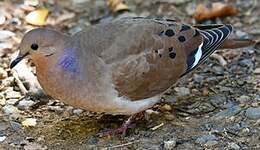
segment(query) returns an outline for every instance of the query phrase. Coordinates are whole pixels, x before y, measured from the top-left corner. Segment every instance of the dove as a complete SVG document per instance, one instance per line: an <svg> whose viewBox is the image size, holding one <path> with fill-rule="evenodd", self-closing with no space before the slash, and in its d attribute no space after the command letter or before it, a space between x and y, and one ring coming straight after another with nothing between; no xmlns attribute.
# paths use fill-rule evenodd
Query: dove
<svg viewBox="0 0 260 150"><path fill-rule="evenodd" d="M54 30L46 28L40 28L34 29L25 34L19 46L20 51L18 57L10 64L11 69L25 57L32 59L36 67L36 76L45 93L69 105L90 111L113 114L134 115L152 106L160 101L160 97L165 91L176 83L181 78L196 68L202 63L216 50L220 48L237 48L252 45L254 42L250 40L236 40L228 38L232 31L232 26L223 24L205 25L192 26L173 19L133 17L120 19L105 23L95 25L70 36Z"/></svg>

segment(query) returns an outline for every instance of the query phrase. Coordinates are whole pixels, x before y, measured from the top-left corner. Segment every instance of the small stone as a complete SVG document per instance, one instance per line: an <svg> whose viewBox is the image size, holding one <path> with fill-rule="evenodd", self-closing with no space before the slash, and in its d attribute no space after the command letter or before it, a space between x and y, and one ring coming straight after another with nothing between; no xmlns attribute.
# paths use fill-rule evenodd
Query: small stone
<svg viewBox="0 0 260 150"><path fill-rule="evenodd" d="M59 113L63 112L63 108L60 107L62 106L48 106L48 110L58 112Z"/></svg>
<svg viewBox="0 0 260 150"><path fill-rule="evenodd" d="M210 102L213 106L218 108L223 106L227 100L227 99L224 95L220 94L217 94L209 97L210 101Z"/></svg>
<svg viewBox="0 0 260 150"><path fill-rule="evenodd" d="M219 66L213 66L213 69L212 67L214 74L219 75L223 75L224 74L224 70L223 67Z"/></svg>
<svg viewBox="0 0 260 150"><path fill-rule="evenodd" d="M10 121L10 124L13 130L17 131L17 130L21 129L22 125L19 123L14 121Z"/></svg>
<svg viewBox="0 0 260 150"><path fill-rule="evenodd" d="M73 112L73 114L79 115L84 111L81 109L74 109Z"/></svg>
<svg viewBox="0 0 260 150"><path fill-rule="evenodd" d="M177 93L178 96L186 96L190 94L190 90L188 88L184 87L175 87L174 89Z"/></svg>
<svg viewBox="0 0 260 150"><path fill-rule="evenodd" d="M256 119L254 120L260 119L260 107L258 108L251 108L253 107L247 109L245 114L247 118L252 119Z"/></svg>
<svg viewBox="0 0 260 150"><path fill-rule="evenodd" d="M2 108L3 110L3 112L7 115L14 114L18 114L19 112L19 110L14 106L10 105L6 105Z"/></svg>
<svg viewBox="0 0 260 150"><path fill-rule="evenodd" d="M174 148L176 145L176 139L174 138L171 139L166 141L164 141L164 146L163 144L164 148L164 149L169 150L175 149Z"/></svg>
<svg viewBox="0 0 260 150"><path fill-rule="evenodd" d="M25 127L29 127L36 126L37 122L36 123L37 119L33 118L26 118L25 120L20 123Z"/></svg>
<svg viewBox="0 0 260 150"><path fill-rule="evenodd" d="M208 141L204 144L207 145L205 146L212 147L218 144L218 141L214 140L210 141Z"/></svg>
<svg viewBox="0 0 260 150"><path fill-rule="evenodd" d="M6 71L1 67L0 68L0 78L1 80L6 78L8 75Z"/></svg>
<svg viewBox="0 0 260 150"><path fill-rule="evenodd" d="M37 6L39 4L39 0L24 0L24 5L33 6Z"/></svg>
<svg viewBox="0 0 260 150"><path fill-rule="evenodd" d="M241 103L245 103L249 101L250 99L250 97L245 95L242 95L236 99Z"/></svg>
<svg viewBox="0 0 260 150"><path fill-rule="evenodd" d="M162 110L163 109L167 111L171 111L172 109L172 107L170 105L166 104L162 106Z"/></svg>
<svg viewBox="0 0 260 150"><path fill-rule="evenodd" d="M248 38L248 33L245 32L240 30L238 30L235 32L238 37L242 39Z"/></svg>
<svg viewBox="0 0 260 150"><path fill-rule="evenodd" d="M26 144L24 147L24 150L47 150L48 149L47 146L43 146L37 143L28 143L30 144Z"/></svg>
<svg viewBox="0 0 260 150"><path fill-rule="evenodd" d="M221 119L228 118L237 114L243 109L239 108L241 107L236 105L234 106L232 106L220 112L213 116L215 119Z"/></svg>
<svg viewBox="0 0 260 150"><path fill-rule="evenodd" d="M0 30L0 41L2 41L7 39L13 36L15 36L15 33L12 32L7 30Z"/></svg>
<svg viewBox="0 0 260 150"><path fill-rule="evenodd" d="M240 148L241 147L237 144L232 142L233 143L229 143L228 147L233 150L239 150Z"/></svg>
<svg viewBox="0 0 260 150"><path fill-rule="evenodd" d="M0 105L2 105L2 106L6 104L6 100L2 94L0 94Z"/></svg>
<svg viewBox="0 0 260 150"><path fill-rule="evenodd" d="M21 97L21 93L19 92L13 91L9 91L11 92L7 92L6 95L6 99L19 99Z"/></svg>
<svg viewBox="0 0 260 150"><path fill-rule="evenodd" d="M204 79L204 77L202 75L194 74L194 78L193 76L195 82L201 84L203 83Z"/></svg>
<svg viewBox="0 0 260 150"><path fill-rule="evenodd" d="M254 64L251 59L244 59L240 61L239 62L238 64L243 67L246 67L251 68L255 65Z"/></svg>
<svg viewBox="0 0 260 150"><path fill-rule="evenodd" d="M0 15L0 25L3 25L5 22L6 21L6 17L4 15Z"/></svg>
<svg viewBox="0 0 260 150"><path fill-rule="evenodd" d="M260 74L260 68L256 68L254 71L254 74Z"/></svg>
<svg viewBox="0 0 260 150"><path fill-rule="evenodd" d="M6 138L6 136L0 136L0 142L3 142Z"/></svg>
<svg viewBox="0 0 260 150"><path fill-rule="evenodd" d="M9 126L7 122L0 122L0 131L2 131L6 130Z"/></svg>
<svg viewBox="0 0 260 150"><path fill-rule="evenodd" d="M8 99L6 102L7 105L14 105L20 100L18 99Z"/></svg>
<svg viewBox="0 0 260 150"><path fill-rule="evenodd" d="M17 107L21 110L25 110L28 109L34 105L36 103L34 101L30 100L22 100L18 103Z"/></svg>
<svg viewBox="0 0 260 150"><path fill-rule="evenodd" d="M203 145L210 141L218 141L218 137L217 137L214 135L202 135L201 137L197 138L195 142L201 145Z"/></svg>

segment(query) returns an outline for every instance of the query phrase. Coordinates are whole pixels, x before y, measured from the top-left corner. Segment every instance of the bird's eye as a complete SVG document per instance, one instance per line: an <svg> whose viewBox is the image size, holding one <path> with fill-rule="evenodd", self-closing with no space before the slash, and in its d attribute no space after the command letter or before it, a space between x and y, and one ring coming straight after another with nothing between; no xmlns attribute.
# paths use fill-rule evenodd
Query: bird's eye
<svg viewBox="0 0 260 150"><path fill-rule="evenodd" d="M39 44L35 44L35 43L31 45L31 49L33 50L37 50L39 46L37 45Z"/></svg>

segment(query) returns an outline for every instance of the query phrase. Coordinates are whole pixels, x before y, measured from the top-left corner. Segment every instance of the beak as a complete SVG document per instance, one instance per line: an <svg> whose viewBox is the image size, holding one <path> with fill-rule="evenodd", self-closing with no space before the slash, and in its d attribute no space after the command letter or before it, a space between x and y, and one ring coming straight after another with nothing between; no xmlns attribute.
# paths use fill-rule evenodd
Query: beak
<svg viewBox="0 0 260 150"><path fill-rule="evenodd" d="M26 53L22 55L20 53L17 58L11 62L10 67L11 69L17 65L21 60L29 54L29 52ZM20 57L20 55L21 55L21 56Z"/></svg>

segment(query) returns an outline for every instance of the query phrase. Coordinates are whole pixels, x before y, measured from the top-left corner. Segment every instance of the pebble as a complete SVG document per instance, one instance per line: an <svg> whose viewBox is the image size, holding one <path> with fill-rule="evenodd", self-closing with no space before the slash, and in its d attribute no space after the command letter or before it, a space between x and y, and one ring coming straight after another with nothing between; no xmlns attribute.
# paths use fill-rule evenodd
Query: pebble
<svg viewBox="0 0 260 150"><path fill-rule="evenodd" d="M224 74L224 70L223 67L219 66L213 66L213 69L212 67L214 74L219 75L223 75Z"/></svg>
<svg viewBox="0 0 260 150"><path fill-rule="evenodd" d="M6 102L7 105L14 105L20 100L18 99L8 99Z"/></svg>
<svg viewBox="0 0 260 150"><path fill-rule="evenodd" d="M17 130L21 129L22 125L19 123L14 121L10 121L10 124L13 130L17 131Z"/></svg>
<svg viewBox="0 0 260 150"><path fill-rule="evenodd" d="M244 32L240 30L238 30L234 33L240 38L243 39L248 38L248 33Z"/></svg>
<svg viewBox="0 0 260 150"><path fill-rule="evenodd" d="M249 101L250 99L250 97L245 95L241 95L241 96L237 98L237 102L238 101L241 103L245 103Z"/></svg>
<svg viewBox="0 0 260 150"><path fill-rule="evenodd" d="M211 140L213 141L208 141L204 144L207 145L205 146L212 147L218 144L219 142L215 140Z"/></svg>
<svg viewBox="0 0 260 150"><path fill-rule="evenodd" d="M13 36L15 36L15 33L12 32L7 30L0 30L0 41L2 41L7 39Z"/></svg>
<svg viewBox="0 0 260 150"><path fill-rule="evenodd" d="M245 114L247 118L252 119L256 119L254 120L260 119L260 107L256 108L251 108L253 107L247 109Z"/></svg>
<svg viewBox="0 0 260 150"><path fill-rule="evenodd" d="M238 64L243 67L245 67L252 68L254 65L251 59L244 59L240 61L239 62Z"/></svg>
<svg viewBox="0 0 260 150"><path fill-rule="evenodd" d="M3 110L3 112L7 115L14 114L18 114L19 112L19 111L15 106L11 105L6 105L2 108Z"/></svg>
<svg viewBox="0 0 260 150"><path fill-rule="evenodd" d="M6 99L19 99L21 97L21 93L19 92L14 91L10 91L6 93Z"/></svg>
<svg viewBox="0 0 260 150"><path fill-rule="evenodd" d="M200 136L200 137L196 139L195 143L202 145L203 145L211 141L218 141L218 137L217 137L214 135L204 135Z"/></svg>
<svg viewBox="0 0 260 150"><path fill-rule="evenodd" d="M73 114L79 115L84 111L81 109L74 109L73 112Z"/></svg>
<svg viewBox="0 0 260 150"><path fill-rule="evenodd" d="M256 68L254 71L254 74L260 74L260 68Z"/></svg>
<svg viewBox="0 0 260 150"><path fill-rule="evenodd" d="M232 142L233 143L229 143L228 147L233 150L239 150L240 148L241 147L237 144Z"/></svg>
<svg viewBox="0 0 260 150"><path fill-rule="evenodd" d="M0 94L0 105L5 105L6 104L6 100L2 94Z"/></svg>
<svg viewBox="0 0 260 150"><path fill-rule="evenodd" d="M202 75L194 74L194 78L193 76L195 83L197 83L202 84L204 80L204 77Z"/></svg>
<svg viewBox="0 0 260 150"><path fill-rule="evenodd" d="M177 93L178 96L186 96L190 94L190 92L189 88L183 87L175 87L174 89Z"/></svg>
<svg viewBox="0 0 260 150"><path fill-rule="evenodd" d="M215 107L222 107L225 103L227 100L226 96L225 96L221 94L215 94L217 95L210 96L209 99L211 104Z"/></svg>
<svg viewBox="0 0 260 150"><path fill-rule="evenodd" d="M7 122L0 122L0 131L4 131L5 130L9 127Z"/></svg>
<svg viewBox="0 0 260 150"><path fill-rule="evenodd" d="M60 107L62 106L48 106L48 110L58 112L59 113L63 112L63 108Z"/></svg>
<svg viewBox="0 0 260 150"><path fill-rule="evenodd" d="M171 111L172 109L172 107L168 104L166 104L162 106L162 110L163 109L167 111Z"/></svg>
<svg viewBox="0 0 260 150"><path fill-rule="evenodd" d="M0 136L0 142L3 142L6 138L6 136Z"/></svg>
<svg viewBox="0 0 260 150"><path fill-rule="evenodd" d="M237 114L242 110L240 106L236 105L235 105L233 106L232 106L220 112L213 116L215 119L221 119L228 118Z"/></svg>
<svg viewBox="0 0 260 150"><path fill-rule="evenodd" d="M17 107L21 110L26 110L33 106L35 104L36 104L34 101L30 100L22 100L18 103Z"/></svg>
<svg viewBox="0 0 260 150"><path fill-rule="evenodd" d="M172 138L172 139L165 141L164 142L163 146L165 150L170 150L174 149L174 148L176 145L176 138Z"/></svg>
<svg viewBox="0 0 260 150"><path fill-rule="evenodd" d="M30 144L26 144L24 147L24 150L47 150L48 149L47 146L43 146L37 143L28 143Z"/></svg>
<svg viewBox="0 0 260 150"><path fill-rule="evenodd" d="M5 22L6 21L6 17L4 15L0 15L0 25L3 25Z"/></svg>

